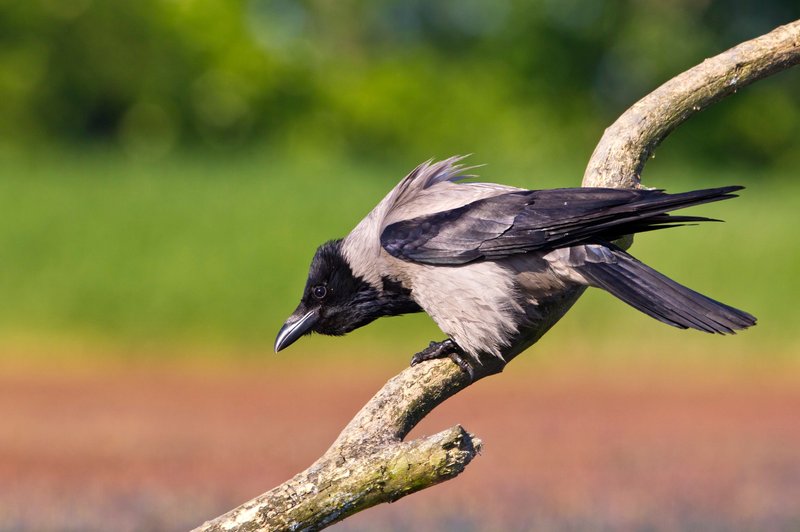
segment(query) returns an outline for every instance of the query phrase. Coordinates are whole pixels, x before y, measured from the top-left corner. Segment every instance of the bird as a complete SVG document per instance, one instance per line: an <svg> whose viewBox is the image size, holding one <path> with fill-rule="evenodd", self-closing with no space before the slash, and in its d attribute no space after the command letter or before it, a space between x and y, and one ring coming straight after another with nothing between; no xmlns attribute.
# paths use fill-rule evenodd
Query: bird
<svg viewBox="0 0 800 532"><path fill-rule="evenodd" d="M705 217L672 215L668 212L691 206L733 198L742 186L728 186L671 194L659 189L573 188L530 190L493 183L465 181L476 166L463 166L463 155L437 161L427 160L404 177L346 237L322 243L315 252L299 305L280 329L274 345L276 353L310 332L338 337L380 318L425 311L448 337L413 355L411 365L438 358L449 358L471 377L486 356L502 364L534 343L552 323L552 309L587 287L598 287L657 320L674 327L728 335L757 324L754 316L693 291L637 260L622 247L623 240L633 234L714 220Z"/></svg>

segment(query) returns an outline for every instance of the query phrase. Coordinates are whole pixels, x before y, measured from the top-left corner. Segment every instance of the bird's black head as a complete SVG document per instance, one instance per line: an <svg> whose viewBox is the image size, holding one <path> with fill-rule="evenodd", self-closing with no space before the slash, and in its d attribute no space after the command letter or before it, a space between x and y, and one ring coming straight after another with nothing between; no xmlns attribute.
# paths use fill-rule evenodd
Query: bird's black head
<svg viewBox="0 0 800 532"><path fill-rule="evenodd" d="M356 276L341 251L341 239L325 243L318 248L311 263L309 274L300 304L278 333L275 345L276 352L288 346L303 335L313 332L328 335L342 335L367 324L379 317L418 311L419 307L410 299L408 291L386 289L386 282L382 288L374 287L361 278Z"/></svg>

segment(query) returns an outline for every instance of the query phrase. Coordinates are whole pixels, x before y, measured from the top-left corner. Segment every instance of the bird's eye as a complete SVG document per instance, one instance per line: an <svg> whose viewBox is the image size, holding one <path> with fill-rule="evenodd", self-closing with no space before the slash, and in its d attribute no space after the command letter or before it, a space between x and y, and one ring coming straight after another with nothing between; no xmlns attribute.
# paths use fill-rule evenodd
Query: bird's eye
<svg viewBox="0 0 800 532"><path fill-rule="evenodd" d="M313 287L312 292L313 296L317 299L323 299L327 294L327 289L326 287L322 285L318 285L318 286Z"/></svg>

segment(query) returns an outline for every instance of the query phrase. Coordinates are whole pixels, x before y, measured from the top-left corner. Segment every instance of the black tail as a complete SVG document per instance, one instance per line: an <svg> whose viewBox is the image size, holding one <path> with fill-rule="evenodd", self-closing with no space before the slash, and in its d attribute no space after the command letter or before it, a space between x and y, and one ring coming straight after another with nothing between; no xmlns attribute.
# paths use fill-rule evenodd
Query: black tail
<svg viewBox="0 0 800 532"><path fill-rule="evenodd" d="M577 269L593 286L604 289L635 308L664 323L683 329L690 328L710 333L732 334L736 331L755 325L756 318L745 312L726 305L698 293L672 280L649 267L623 251L616 248L613 252L616 262L586 263Z"/></svg>

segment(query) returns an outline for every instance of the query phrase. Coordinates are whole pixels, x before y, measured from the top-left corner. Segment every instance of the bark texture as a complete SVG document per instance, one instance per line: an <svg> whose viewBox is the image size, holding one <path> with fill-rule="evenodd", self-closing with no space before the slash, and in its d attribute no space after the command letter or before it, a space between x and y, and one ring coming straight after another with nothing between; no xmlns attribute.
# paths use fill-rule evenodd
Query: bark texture
<svg viewBox="0 0 800 532"><path fill-rule="evenodd" d="M288 530L319 530L373 505L389 502L457 476L480 451L481 441L458 425L437 434L408 442L403 441L412 428L440 403L471 384L463 373L450 360L437 360L410 367L388 381L345 428L327 452L306 470L279 486L195 529L202 532ZM607 129L589 161L582 185L620 188L638 187L642 169L655 148L671 131L695 113L742 87L800 62L800 21L795 21L707 60L669 81L635 104ZM547 311L550 319L538 334L543 335L577 300L583 290L574 290ZM503 368L489 360L476 374L476 380L499 372Z"/></svg>

